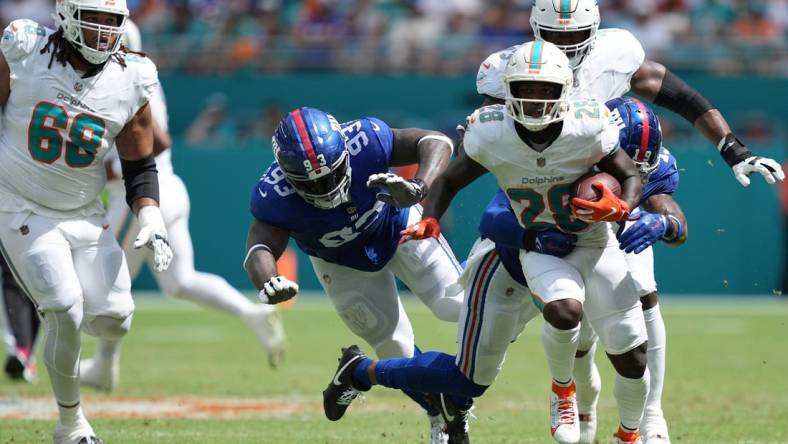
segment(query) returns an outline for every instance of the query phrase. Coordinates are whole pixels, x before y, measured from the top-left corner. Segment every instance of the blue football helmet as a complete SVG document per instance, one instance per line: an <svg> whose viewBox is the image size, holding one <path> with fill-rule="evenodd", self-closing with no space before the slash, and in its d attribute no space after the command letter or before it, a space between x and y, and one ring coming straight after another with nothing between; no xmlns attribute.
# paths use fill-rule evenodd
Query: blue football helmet
<svg viewBox="0 0 788 444"><path fill-rule="evenodd" d="M321 209L330 209L335 208L349 200L350 179L351 173L349 154L340 125L334 117L322 111L313 108L301 107L291 112L280 121L272 139L273 150L276 160L284 173L286 179L306 202Z"/></svg>
<svg viewBox="0 0 788 444"><path fill-rule="evenodd" d="M650 107L639 100L631 97L620 97L606 102L606 106L610 109L612 116L620 129L619 138L620 147L633 159L639 170L644 181L648 179L651 173L657 169L659 162L659 153L662 146L662 134L658 117Z"/></svg>

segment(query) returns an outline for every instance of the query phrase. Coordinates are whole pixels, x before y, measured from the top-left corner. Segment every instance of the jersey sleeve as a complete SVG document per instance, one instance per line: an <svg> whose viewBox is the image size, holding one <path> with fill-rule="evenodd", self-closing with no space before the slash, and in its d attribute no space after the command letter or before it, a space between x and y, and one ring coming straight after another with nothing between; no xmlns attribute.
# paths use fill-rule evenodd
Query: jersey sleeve
<svg viewBox="0 0 788 444"><path fill-rule="evenodd" d="M664 194L673 194L678 188L680 177L675 158L672 155L667 149L662 148L660 152L660 162L657 170L652 173L648 181L644 186L641 200L644 201L653 195Z"/></svg>
<svg viewBox="0 0 788 444"><path fill-rule="evenodd" d="M155 92L149 101L151 109L152 117L157 126L162 130L166 132L169 132L167 107L163 89L159 83Z"/></svg>
<svg viewBox="0 0 788 444"><path fill-rule="evenodd" d="M4 57L9 65L16 64L34 52L46 37L47 33L45 27L31 20L25 19L20 19L12 22L5 28L0 46Z"/></svg>
<svg viewBox="0 0 788 444"><path fill-rule="evenodd" d="M158 92L159 86L158 72L156 66L151 59L140 54L126 53L125 58L127 66L134 70L136 76L134 80L135 90L137 96L135 99L136 107L134 114L154 97L154 95Z"/></svg>
<svg viewBox="0 0 788 444"><path fill-rule="evenodd" d="M601 117L603 121L599 136L602 153L604 157L610 156L616 153L620 149L619 140L619 135L620 131L610 112L604 104L600 103L601 111Z"/></svg>
<svg viewBox="0 0 788 444"><path fill-rule="evenodd" d="M521 249L524 234L524 230L520 225L510 205L506 194L500 189L487 206L481 218L479 229L481 236L490 239L496 244L511 248Z"/></svg>
<svg viewBox="0 0 788 444"><path fill-rule="evenodd" d="M492 97L498 99L503 100L505 96L505 91L503 81L503 70L513 50L509 49L494 53L487 57L480 65L477 73L476 82L477 94Z"/></svg>
<svg viewBox="0 0 788 444"><path fill-rule="evenodd" d="M387 165L391 164L390 163L393 151L393 131L385 122L377 118L369 117L364 120L366 120L371 131L377 138ZM367 125L363 125L362 130L366 130Z"/></svg>

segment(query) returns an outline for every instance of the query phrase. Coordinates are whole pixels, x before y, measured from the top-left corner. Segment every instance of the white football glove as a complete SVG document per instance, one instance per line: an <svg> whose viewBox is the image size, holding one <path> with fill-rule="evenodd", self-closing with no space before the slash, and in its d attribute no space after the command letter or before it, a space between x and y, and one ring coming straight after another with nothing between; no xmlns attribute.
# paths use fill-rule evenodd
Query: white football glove
<svg viewBox="0 0 788 444"><path fill-rule="evenodd" d="M154 265L154 270L157 272L165 271L169 266L174 256L167 239L167 231L160 210L157 206L152 205L143 207L139 210L137 215L140 225L140 230L138 235L134 242L133 247L137 249L146 246L153 251Z"/></svg>
<svg viewBox="0 0 788 444"><path fill-rule="evenodd" d="M297 294L299 289L298 284L282 276L274 276L267 281L258 295L259 299L266 304L275 304L289 300Z"/></svg>
<svg viewBox="0 0 788 444"><path fill-rule="evenodd" d="M392 173L378 173L369 176L367 183L367 187L377 187L382 188L385 192L377 193L376 198L384 203L401 208L406 208L414 205L420 202L426 195L426 185L419 179L407 180L400 176Z"/></svg>
<svg viewBox="0 0 788 444"><path fill-rule="evenodd" d="M757 156L751 156L731 167L736 178L743 186L747 187L751 183L749 176L754 173L760 173L770 185L785 179L785 175L780 165L773 159Z"/></svg>

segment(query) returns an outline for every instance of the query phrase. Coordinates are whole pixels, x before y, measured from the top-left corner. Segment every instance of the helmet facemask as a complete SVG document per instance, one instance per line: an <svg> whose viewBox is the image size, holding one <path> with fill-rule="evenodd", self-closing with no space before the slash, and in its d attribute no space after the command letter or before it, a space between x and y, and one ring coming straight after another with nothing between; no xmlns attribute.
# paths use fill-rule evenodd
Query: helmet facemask
<svg viewBox="0 0 788 444"><path fill-rule="evenodd" d="M95 65L99 65L105 62L119 50L125 29L128 12L125 8L102 7L82 4L77 2L62 0L57 3L55 16L57 25L63 29L63 35L82 56L88 62ZM96 23L96 18L101 19L106 18L105 13L114 17L115 25L101 23Z"/></svg>
<svg viewBox="0 0 788 444"><path fill-rule="evenodd" d="M505 79L506 93L505 102L506 108L513 119L531 131L539 131L551 124L562 120L569 106L566 97L568 93L568 86L558 82L547 80L515 80Z"/></svg>
<svg viewBox="0 0 788 444"><path fill-rule="evenodd" d="M595 41L597 26L588 26L581 28L568 30L562 29L552 29L538 25L534 30L536 38L551 42L563 52L565 53L573 70L578 69L586 59L587 56L593 48ZM577 43L564 43L564 41L576 41Z"/></svg>
<svg viewBox="0 0 788 444"><path fill-rule="evenodd" d="M306 202L321 209L333 209L350 200L350 188L351 172L349 152L346 150L338 160L332 165L321 166L305 175L292 173L282 168L287 181ZM277 143L274 137L274 152L277 153ZM281 167L283 162L277 156L277 160Z"/></svg>
<svg viewBox="0 0 788 444"><path fill-rule="evenodd" d="M601 20L597 0L534 0L530 19L530 23L536 39L547 41L553 44L566 54L572 69L576 70L585 62L595 43L596 35Z"/></svg>

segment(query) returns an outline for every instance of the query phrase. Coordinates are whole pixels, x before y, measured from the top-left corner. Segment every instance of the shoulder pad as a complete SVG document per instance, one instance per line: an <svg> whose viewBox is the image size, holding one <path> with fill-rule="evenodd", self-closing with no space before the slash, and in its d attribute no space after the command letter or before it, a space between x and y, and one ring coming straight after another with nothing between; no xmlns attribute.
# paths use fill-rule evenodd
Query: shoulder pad
<svg viewBox="0 0 788 444"><path fill-rule="evenodd" d="M142 106L146 103L150 101L153 96L157 93L159 86L158 73L157 68L153 61L144 55L132 53L125 53L124 57L127 65L127 69L132 73L134 79L134 83L138 92L138 106Z"/></svg>
<svg viewBox="0 0 788 444"><path fill-rule="evenodd" d="M593 99L570 101L570 106L565 119L565 123L568 127L568 131L575 137L582 138L586 140L593 141L599 145L604 155L610 154L618 150L619 134L619 130L609 110L603 103Z"/></svg>
<svg viewBox="0 0 788 444"><path fill-rule="evenodd" d="M478 95L484 95L504 100L505 92L503 81L503 72L506 64L514 51L518 46L514 46L504 50L493 53L485 59L479 67L476 79L476 86Z"/></svg>
<svg viewBox="0 0 788 444"><path fill-rule="evenodd" d="M19 19L12 22L5 28L2 39L0 42L0 49L8 63L13 63L21 60L34 52L41 43L47 38L48 32L47 28L29 19Z"/></svg>
<svg viewBox="0 0 788 444"><path fill-rule="evenodd" d="M463 147L466 154L473 159L483 164L480 158L485 152L484 146L493 141L500 139L504 133L504 129L508 118L505 109L503 105L490 105L478 109L466 119L467 125L463 140Z"/></svg>
<svg viewBox="0 0 788 444"><path fill-rule="evenodd" d="M630 75L637 71L645 59L645 54L641 44L633 34L626 30L613 28L600 30L597 35L595 46L595 51L600 59L599 62L605 66L610 70Z"/></svg>

